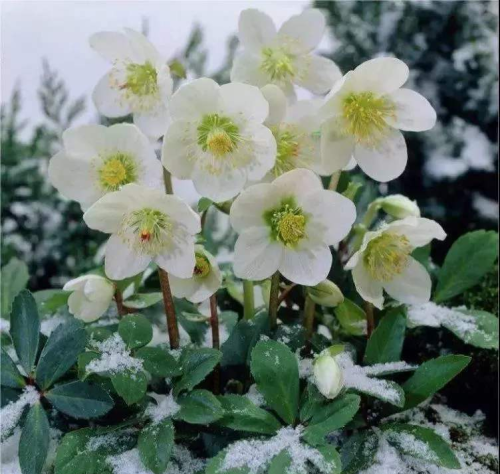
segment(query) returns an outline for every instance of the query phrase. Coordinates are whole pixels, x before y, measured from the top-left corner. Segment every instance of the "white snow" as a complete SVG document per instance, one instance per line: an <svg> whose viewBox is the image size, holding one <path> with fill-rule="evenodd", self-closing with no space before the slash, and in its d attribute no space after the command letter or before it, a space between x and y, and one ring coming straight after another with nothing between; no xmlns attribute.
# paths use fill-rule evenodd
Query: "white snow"
<svg viewBox="0 0 500 474"><path fill-rule="evenodd" d="M157 424L166 418L171 417L177 413L180 409L180 407L175 401L172 394L166 395L162 395L154 393L147 394L152 397L156 400L157 404L150 404L145 411L145 415L152 420L153 424Z"/></svg>
<svg viewBox="0 0 500 474"><path fill-rule="evenodd" d="M260 407L265 406L266 404L265 400L262 394L259 392L256 384L252 384L249 389L245 396L253 403L257 406Z"/></svg>
<svg viewBox="0 0 500 474"><path fill-rule="evenodd" d="M479 213L481 217L495 222L498 221L499 203L496 201L488 198L479 193L474 193L472 203L473 208Z"/></svg>
<svg viewBox="0 0 500 474"><path fill-rule="evenodd" d="M40 396L38 392L34 386L26 386L24 389L19 399L8 404L0 410L0 431L2 439L10 434L17 424L25 408L34 405L39 400Z"/></svg>

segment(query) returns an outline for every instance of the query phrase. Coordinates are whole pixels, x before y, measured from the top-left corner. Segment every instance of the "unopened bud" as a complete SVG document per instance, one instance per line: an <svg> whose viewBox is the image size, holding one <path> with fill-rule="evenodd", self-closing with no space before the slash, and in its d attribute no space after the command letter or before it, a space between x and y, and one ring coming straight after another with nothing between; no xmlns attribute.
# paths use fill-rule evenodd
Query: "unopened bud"
<svg viewBox="0 0 500 474"><path fill-rule="evenodd" d="M310 298L316 303L323 306L330 307L335 307L340 304L344 301L344 297L341 291L336 284L328 280L325 280L313 287L307 287L307 292Z"/></svg>
<svg viewBox="0 0 500 474"><path fill-rule="evenodd" d="M400 219L411 216L418 217L420 216L420 210L416 202L411 200L405 196L397 194L399 195L392 195L382 198L381 202L381 206L384 211L391 216L395 218Z"/></svg>
<svg viewBox="0 0 500 474"><path fill-rule="evenodd" d="M337 362L328 349L324 351L315 359L313 368L315 384L322 395L329 399L333 399L338 396L344 385L344 380L342 370Z"/></svg>

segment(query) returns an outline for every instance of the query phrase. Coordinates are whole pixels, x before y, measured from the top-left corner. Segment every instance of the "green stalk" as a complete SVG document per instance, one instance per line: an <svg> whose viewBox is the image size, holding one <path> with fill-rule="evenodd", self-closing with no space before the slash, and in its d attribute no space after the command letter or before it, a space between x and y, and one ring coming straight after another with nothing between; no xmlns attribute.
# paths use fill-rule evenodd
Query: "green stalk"
<svg viewBox="0 0 500 474"><path fill-rule="evenodd" d="M303 323L305 328L306 334L306 340L309 341L311 340L313 334L315 313L316 305L311 298L307 295L305 299L304 308L304 318Z"/></svg>
<svg viewBox="0 0 500 474"><path fill-rule="evenodd" d="M335 191L336 191L339 181L341 174L341 170L338 171L332 174L328 188L328 190Z"/></svg>
<svg viewBox="0 0 500 474"><path fill-rule="evenodd" d="M279 303L278 305L279 295L279 290L280 276L278 271L271 278L271 284L269 304L269 317L271 329L275 329L277 326L277 314Z"/></svg>
<svg viewBox="0 0 500 474"><path fill-rule="evenodd" d="M253 282L248 280L243 280L244 304L244 319L249 320L253 318L255 310L254 299L254 287Z"/></svg>
<svg viewBox="0 0 500 474"><path fill-rule="evenodd" d="M173 194L173 188L171 175L169 171L164 168L163 169L163 176L166 194Z"/></svg>

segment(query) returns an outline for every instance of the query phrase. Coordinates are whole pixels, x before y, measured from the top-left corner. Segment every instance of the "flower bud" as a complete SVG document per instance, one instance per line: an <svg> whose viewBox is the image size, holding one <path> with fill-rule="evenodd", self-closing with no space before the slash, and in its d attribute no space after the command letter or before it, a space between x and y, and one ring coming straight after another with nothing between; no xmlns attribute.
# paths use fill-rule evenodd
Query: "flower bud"
<svg viewBox="0 0 500 474"><path fill-rule="evenodd" d="M333 356L331 355L329 350L325 350L315 359L313 368L315 384L320 392L328 399L334 399L341 391L344 385L343 375L342 370Z"/></svg>
<svg viewBox="0 0 500 474"><path fill-rule="evenodd" d="M412 216L416 217L420 217L420 210L416 202L411 200L405 196L399 194L397 195L391 195L381 199L381 206L384 211L391 216L395 218L400 219Z"/></svg>
<svg viewBox="0 0 500 474"><path fill-rule="evenodd" d="M307 287L307 292L310 298L316 303L323 306L330 307L335 307L340 304L344 301L344 297L341 291L336 284L328 280L325 280L313 287Z"/></svg>

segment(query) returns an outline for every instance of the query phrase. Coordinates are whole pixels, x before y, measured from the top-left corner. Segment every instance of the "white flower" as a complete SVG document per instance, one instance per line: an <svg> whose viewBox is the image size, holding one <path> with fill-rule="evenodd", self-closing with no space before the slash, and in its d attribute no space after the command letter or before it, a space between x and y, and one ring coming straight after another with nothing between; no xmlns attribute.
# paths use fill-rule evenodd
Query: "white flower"
<svg viewBox="0 0 500 474"><path fill-rule="evenodd" d="M397 178L404 171L407 161L406 143L400 131L424 131L432 128L436 121L436 112L425 98L412 90L401 88L408 78L409 70L405 63L395 58L383 57L367 61L348 73L336 83L329 94L321 111L322 116L326 119L321 129L322 153L324 159L323 167L332 173L345 167L352 156L366 174L377 181L386 182Z"/></svg>
<svg viewBox="0 0 500 474"><path fill-rule="evenodd" d="M254 185L245 190L233 203L230 212L230 222L235 231L240 234L235 246L234 263L234 272L239 278L251 280L262 280L269 277L278 270L286 278L296 283L304 285L315 285L326 279L332 264L332 258L329 246L337 244L348 234L356 218L355 206L350 200L335 192L323 189L320 179L311 170L297 169L284 174L272 182Z"/></svg>
<svg viewBox="0 0 500 474"><path fill-rule="evenodd" d="M380 203L383 210L388 214L393 217L397 219L401 219L409 216L420 217L420 209L415 201L411 201L408 197L398 194L387 196L381 199Z"/></svg>
<svg viewBox="0 0 500 474"><path fill-rule="evenodd" d="M358 292L364 300L372 303L378 308L382 309L384 301L383 290L387 292L391 297L400 302L410 304L421 304L429 301L431 292L431 279L426 269L410 255L414 249L426 245L433 239L443 240L447 235L440 225L429 219L413 217L408 217L387 225L376 231L366 233L361 247L346 264L346 269L351 270L354 283Z"/></svg>
<svg viewBox="0 0 500 474"><path fill-rule="evenodd" d="M334 357L329 353L328 349L320 354L314 361L313 369L314 377L314 381L318 389L322 395L329 399L334 399L341 391L344 385L344 379L342 370Z"/></svg>
<svg viewBox="0 0 500 474"><path fill-rule="evenodd" d="M92 96L96 107L101 114L108 117L121 117L132 113L134 122L146 135L157 140L164 132L168 121L168 112L167 105L173 89L173 83L167 62L145 36L131 29L126 28L125 33L115 32L100 32L91 36L90 44L103 58L112 63L112 69L97 83Z"/></svg>
<svg viewBox="0 0 500 474"><path fill-rule="evenodd" d="M340 289L336 284L329 280L324 280L317 285L307 288L307 295L316 303L323 306L330 307L335 307L344 302L344 296Z"/></svg>
<svg viewBox="0 0 500 474"><path fill-rule="evenodd" d="M183 279L172 276L170 278L171 289L174 296L180 298L185 298L194 303L199 303L207 299L211 296L220 288L222 281L222 274L214 257L200 245L195 246L195 257L196 261L191 278Z"/></svg>
<svg viewBox="0 0 500 474"><path fill-rule="evenodd" d="M114 280L120 280L140 273L153 261L161 268L179 278L191 278L195 263L194 242L196 233L200 232L200 218L183 200L171 195L167 195L162 191L133 184L128 184L119 191L107 194L92 206L83 217L89 228L112 234L105 247L105 271L107 276Z"/></svg>
<svg viewBox="0 0 500 474"><path fill-rule="evenodd" d="M248 181L259 181L274 166L276 155L276 142L270 130L262 124L268 115L268 104L258 88L244 84L233 83L220 86L211 79L201 78L181 87L172 97L171 105L172 123L165 134L162 153L162 160L166 169L179 179L192 179L196 190L202 195L219 202L230 199L238 194Z"/></svg>
<svg viewBox="0 0 500 474"><path fill-rule="evenodd" d="M142 134L138 128L130 124L119 124L109 127L98 125L86 125L67 130L63 134L63 150L51 158L48 171L50 181L64 197L78 201L84 210L106 194L118 190L121 186L131 183L136 183L151 187L161 187L162 167L147 137Z"/></svg>
<svg viewBox="0 0 500 474"><path fill-rule="evenodd" d="M69 312L77 318L82 320L87 323L97 320L105 313L112 301L115 289L113 283L101 276L97 275L84 275L65 283L63 290L72 292L68 300Z"/></svg>
<svg viewBox="0 0 500 474"><path fill-rule="evenodd" d="M276 163L267 176L265 181L270 181L276 177L288 171L298 168L310 169L320 174L324 174L321 165L320 135L319 131L321 125L318 112L322 103L319 99L297 101L288 107L286 97L279 87L269 84L260 89L269 104L269 114L265 123L271 130L275 138L277 145Z"/></svg>
<svg viewBox="0 0 500 474"><path fill-rule="evenodd" d="M231 82L242 82L261 87L271 83L278 86L290 97L295 97L294 84L307 89L316 94L323 94L329 91L336 80L340 78L341 74L337 66L329 59L315 55L311 53L320 42L325 30L326 23L324 15L317 9L309 9L292 17L284 23L278 31L270 17L261 11L254 9L247 9L241 13L239 21L239 40L243 47L243 51L236 56L231 72Z"/></svg>

